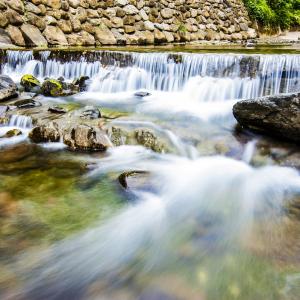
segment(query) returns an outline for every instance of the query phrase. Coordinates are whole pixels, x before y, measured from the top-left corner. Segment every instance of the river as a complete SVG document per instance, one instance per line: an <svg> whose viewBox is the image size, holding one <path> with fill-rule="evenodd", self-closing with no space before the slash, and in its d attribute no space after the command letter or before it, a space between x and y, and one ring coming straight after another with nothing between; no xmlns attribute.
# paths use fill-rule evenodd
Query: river
<svg viewBox="0 0 300 300"><path fill-rule="evenodd" d="M8 123L0 127L0 135L13 128L21 128L22 136L0 139L0 211L1 215L0 278L0 299L64 300L75 299L150 300L269 299L297 300L300 292L300 228L299 207L300 189L299 162L290 163L300 150L297 146L239 130L232 114L232 106L239 100L300 91L300 57L298 53L276 53L232 51L187 51L183 48L179 51L126 51L114 50L92 51L8 51L2 56L1 73L9 75L18 83L23 74L34 74L38 79L63 77L70 81L80 76L89 76L88 90L72 96L56 98L43 97L41 101L77 108L86 105L97 105L103 113L113 117L109 126L126 130L148 129L162 141L163 151L156 152L139 145L127 143L111 148L105 153L76 153L68 151L61 143L35 145L28 140L28 133L33 126L31 117L16 115L11 117ZM138 171L125 191L119 183L118 175L131 171ZM286 160L280 156L281 152L292 154Z"/></svg>

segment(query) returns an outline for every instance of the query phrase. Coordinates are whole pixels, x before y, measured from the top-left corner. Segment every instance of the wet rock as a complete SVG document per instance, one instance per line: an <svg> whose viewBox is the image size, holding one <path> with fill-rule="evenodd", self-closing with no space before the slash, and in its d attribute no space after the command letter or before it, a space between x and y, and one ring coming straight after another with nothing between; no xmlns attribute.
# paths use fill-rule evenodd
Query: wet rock
<svg viewBox="0 0 300 300"><path fill-rule="evenodd" d="M41 89L43 95L48 96L54 97L63 96L63 86L61 82L57 80L53 79L48 79L43 82Z"/></svg>
<svg viewBox="0 0 300 300"><path fill-rule="evenodd" d="M233 109L233 113L240 125L246 128L261 132L281 138L290 140L300 143L300 94L289 94L287 95L266 97L254 100L247 100L238 102Z"/></svg>
<svg viewBox="0 0 300 300"><path fill-rule="evenodd" d="M5 135L1 137L4 138L10 138L16 136L22 135L22 131L18 129L14 129L7 131Z"/></svg>
<svg viewBox="0 0 300 300"><path fill-rule="evenodd" d="M21 99L23 100L19 100L13 103L14 107L15 106L19 109L26 109L30 108L39 107L42 105L41 103L32 99Z"/></svg>
<svg viewBox="0 0 300 300"><path fill-rule="evenodd" d="M80 118L90 120L101 118L101 114L100 110L96 107L92 106L87 106L80 110L79 109L79 114Z"/></svg>
<svg viewBox="0 0 300 300"><path fill-rule="evenodd" d="M145 187L149 182L149 177L150 173L146 171L131 171L129 172L125 172L121 174L118 178L119 182L123 188L128 189L144 189Z"/></svg>
<svg viewBox="0 0 300 300"><path fill-rule="evenodd" d="M45 125L38 126L34 128L33 128L29 134L30 139L34 142L36 143L49 142L59 142L61 136L58 125L54 122L50 122L49 124Z"/></svg>
<svg viewBox="0 0 300 300"><path fill-rule="evenodd" d="M87 90L87 86L86 81L90 79L89 78L88 76L82 76L80 77L75 80L74 81L73 83L74 85L79 87L79 90L80 92L85 91Z"/></svg>
<svg viewBox="0 0 300 300"><path fill-rule="evenodd" d="M48 111L53 112L51 113L64 114L68 112L63 108L58 106L57 106L51 106L53 107L49 107Z"/></svg>
<svg viewBox="0 0 300 300"><path fill-rule="evenodd" d="M138 144L143 145L143 146L156 152L162 152L164 149L164 145L158 141L158 139L152 131L144 129L140 129L135 131L135 137Z"/></svg>
<svg viewBox="0 0 300 300"><path fill-rule="evenodd" d="M40 88L41 84L39 80L35 77L34 76L29 74L26 74L22 76L20 83L24 88L26 92L31 92L36 90L36 88Z"/></svg>
<svg viewBox="0 0 300 300"><path fill-rule="evenodd" d="M144 97L149 96L152 94L150 92L144 91L138 91L140 92L136 92L134 95L134 96L139 97Z"/></svg>
<svg viewBox="0 0 300 300"><path fill-rule="evenodd" d="M17 87L13 80L8 76L4 75L0 75L0 101L3 101L17 96Z"/></svg>
<svg viewBox="0 0 300 300"><path fill-rule="evenodd" d="M98 128L86 125L79 125L70 129L64 136L64 143L68 146L73 150L78 151L104 151L111 146L111 143L106 135Z"/></svg>

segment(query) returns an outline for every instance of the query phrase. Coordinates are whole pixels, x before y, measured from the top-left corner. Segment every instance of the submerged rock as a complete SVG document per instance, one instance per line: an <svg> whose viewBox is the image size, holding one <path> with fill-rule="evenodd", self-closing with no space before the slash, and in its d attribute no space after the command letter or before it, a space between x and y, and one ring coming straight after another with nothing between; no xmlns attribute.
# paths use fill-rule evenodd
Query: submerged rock
<svg viewBox="0 0 300 300"><path fill-rule="evenodd" d="M34 76L29 74L26 74L22 76L21 80L21 84L24 88L26 92L29 92L36 91L37 87L39 89L41 85L40 81L35 77Z"/></svg>
<svg viewBox="0 0 300 300"><path fill-rule="evenodd" d="M149 177L150 173L146 171L132 171L128 172L125 172L121 174L118 178L119 182L123 188L128 189L140 189L145 188L145 187L149 182Z"/></svg>
<svg viewBox="0 0 300 300"><path fill-rule="evenodd" d="M298 143L300 142L300 94L285 94L287 95L265 97L258 99L241 101L234 105L233 113L240 125L246 128L261 132L281 138L291 140Z"/></svg>
<svg viewBox="0 0 300 300"><path fill-rule="evenodd" d="M38 107L42 105L41 103L32 99L21 99L23 100L19 100L13 103L13 105L20 109L26 109L31 108Z"/></svg>
<svg viewBox="0 0 300 300"><path fill-rule="evenodd" d="M68 146L73 150L88 151L104 151L111 146L111 143L107 136L98 128L86 125L77 125L69 130L64 136L64 143Z"/></svg>
<svg viewBox="0 0 300 300"><path fill-rule="evenodd" d="M17 97L17 87L13 80L8 76L4 75L0 75L0 101L4 101L9 99L12 98Z"/></svg>

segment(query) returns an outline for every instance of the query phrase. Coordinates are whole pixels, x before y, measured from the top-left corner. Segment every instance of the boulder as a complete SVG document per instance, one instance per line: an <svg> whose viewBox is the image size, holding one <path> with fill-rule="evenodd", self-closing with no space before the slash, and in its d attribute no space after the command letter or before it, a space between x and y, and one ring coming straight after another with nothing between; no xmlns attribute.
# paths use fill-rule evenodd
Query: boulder
<svg viewBox="0 0 300 300"><path fill-rule="evenodd" d="M58 45L62 46L64 45L68 45L68 42L64 34L60 28L55 26L47 25L43 33L49 44L54 45Z"/></svg>
<svg viewBox="0 0 300 300"><path fill-rule="evenodd" d="M60 81L53 79L48 79L43 82L41 89L43 95L48 96L54 97L63 96L64 94L63 89L63 85Z"/></svg>
<svg viewBox="0 0 300 300"><path fill-rule="evenodd" d="M65 134L63 138L64 142L71 150L88 151L104 151L111 146L111 143L106 135L99 128L86 125L77 125L72 128Z"/></svg>
<svg viewBox="0 0 300 300"><path fill-rule="evenodd" d="M20 83L24 88L26 92L33 92L38 86L38 89L41 85L40 81L32 75L28 74L26 74L22 76Z"/></svg>
<svg viewBox="0 0 300 300"><path fill-rule="evenodd" d="M36 126L38 127L33 128L29 134L29 138L34 142L36 143L51 142L59 142L61 136L57 123L53 122L51 122L46 125Z"/></svg>
<svg viewBox="0 0 300 300"><path fill-rule="evenodd" d="M300 141L300 94L284 94L286 95L262 97L258 99L241 101L235 104L233 108L233 114L241 126L250 129L263 132L264 133L297 142L298 144Z"/></svg>
<svg viewBox="0 0 300 300"><path fill-rule="evenodd" d="M4 101L17 96L17 87L13 80L8 76L4 75L0 75L0 101Z"/></svg>
<svg viewBox="0 0 300 300"><path fill-rule="evenodd" d="M9 35L13 43L19 46L25 46L25 41L23 37L22 33L19 28L15 26L9 25L6 30L6 31Z"/></svg>
<svg viewBox="0 0 300 300"><path fill-rule="evenodd" d="M30 24L23 24L20 29L21 29L21 31L25 40L26 45L31 46L36 46L45 47L48 45L47 41L41 33L39 29L36 27Z"/></svg>

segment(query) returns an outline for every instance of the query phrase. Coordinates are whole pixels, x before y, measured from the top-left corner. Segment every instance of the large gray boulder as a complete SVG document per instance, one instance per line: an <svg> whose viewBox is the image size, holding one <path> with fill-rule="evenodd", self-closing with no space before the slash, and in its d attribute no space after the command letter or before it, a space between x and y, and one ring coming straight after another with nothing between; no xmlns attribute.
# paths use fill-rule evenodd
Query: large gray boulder
<svg viewBox="0 0 300 300"><path fill-rule="evenodd" d="M265 97L253 100L247 100L236 103L233 108L233 114L241 126L250 129L263 132L267 134L294 141L298 143L300 142L300 93L296 94L288 94L277 96L273 96Z"/></svg>
<svg viewBox="0 0 300 300"><path fill-rule="evenodd" d="M8 76L4 75L0 75L0 101L4 101L6 100L17 96L17 87L13 80Z"/></svg>

